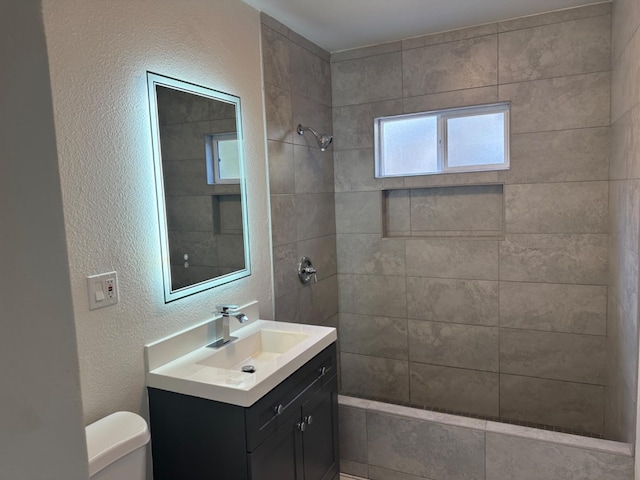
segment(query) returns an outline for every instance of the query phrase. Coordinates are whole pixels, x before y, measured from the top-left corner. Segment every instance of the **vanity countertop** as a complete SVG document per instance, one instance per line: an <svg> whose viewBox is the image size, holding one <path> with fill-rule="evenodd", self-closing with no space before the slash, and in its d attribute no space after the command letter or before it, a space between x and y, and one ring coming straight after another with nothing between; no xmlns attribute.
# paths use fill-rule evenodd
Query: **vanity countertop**
<svg viewBox="0 0 640 480"><path fill-rule="evenodd" d="M173 344L185 351L185 341L180 339L180 335L195 337L194 331L211 325L204 325L145 347L147 366L146 380L149 387L160 389L246 407L253 404L337 339L336 328L262 320L255 320L247 325L232 332L237 339L218 349L201 346L178 356L170 353ZM241 366L255 366L255 372L242 372Z"/></svg>

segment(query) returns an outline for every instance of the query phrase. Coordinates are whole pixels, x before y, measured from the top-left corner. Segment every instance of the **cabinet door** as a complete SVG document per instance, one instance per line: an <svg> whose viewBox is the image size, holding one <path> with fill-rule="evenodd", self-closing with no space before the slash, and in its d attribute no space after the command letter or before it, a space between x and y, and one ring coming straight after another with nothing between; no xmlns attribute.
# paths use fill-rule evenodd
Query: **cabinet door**
<svg viewBox="0 0 640 480"><path fill-rule="evenodd" d="M300 479L301 466L301 455L296 454L302 450L302 438L297 426L299 420L297 415L293 415L290 420L285 422L262 444L249 455L249 479L254 480L293 480Z"/></svg>
<svg viewBox="0 0 640 480"><path fill-rule="evenodd" d="M306 421L307 425L302 436L304 464L304 480L332 480L338 471L338 427L337 387L337 377L335 376L330 380L302 407L302 416ZM307 421L311 417L311 422Z"/></svg>

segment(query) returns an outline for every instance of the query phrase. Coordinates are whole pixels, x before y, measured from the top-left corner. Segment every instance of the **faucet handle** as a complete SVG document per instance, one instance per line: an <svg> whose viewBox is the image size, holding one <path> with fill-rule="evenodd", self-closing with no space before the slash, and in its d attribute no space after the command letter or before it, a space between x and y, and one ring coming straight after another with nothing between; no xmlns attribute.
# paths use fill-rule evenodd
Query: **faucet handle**
<svg viewBox="0 0 640 480"><path fill-rule="evenodd" d="M217 310L216 313L224 314L227 313L231 313L236 312L239 308L239 306L234 304L220 304L215 306Z"/></svg>

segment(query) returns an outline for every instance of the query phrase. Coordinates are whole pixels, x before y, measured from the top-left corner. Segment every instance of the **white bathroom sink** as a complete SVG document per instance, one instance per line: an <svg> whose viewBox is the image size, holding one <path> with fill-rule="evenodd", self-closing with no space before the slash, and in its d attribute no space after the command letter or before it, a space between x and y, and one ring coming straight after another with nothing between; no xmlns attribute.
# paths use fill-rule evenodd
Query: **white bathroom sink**
<svg viewBox="0 0 640 480"><path fill-rule="evenodd" d="M236 339L223 347L213 350L212 354L198 363L203 365L235 371L242 371L242 367L252 366L256 371L272 367L282 355L309 338L309 334L267 329L265 328L242 338Z"/></svg>
<svg viewBox="0 0 640 480"><path fill-rule="evenodd" d="M184 342L192 342L206 325L195 328L146 347L147 363L147 385L151 387L247 407L254 403L303 365L335 341L337 337L335 328L289 323L257 320L231 333L237 339L217 349L200 345L189 352ZM254 372L243 372L242 367L253 366ZM177 355L173 353L176 349L187 352Z"/></svg>

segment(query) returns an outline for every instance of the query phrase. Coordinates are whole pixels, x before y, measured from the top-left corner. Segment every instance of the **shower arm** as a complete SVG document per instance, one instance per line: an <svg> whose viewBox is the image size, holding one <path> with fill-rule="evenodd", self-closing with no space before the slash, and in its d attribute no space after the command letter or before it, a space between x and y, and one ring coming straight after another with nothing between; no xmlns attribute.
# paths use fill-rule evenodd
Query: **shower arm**
<svg viewBox="0 0 640 480"><path fill-rule="evenodd" d="M303 127L300 123L297 128L297 130L298 134L303 135L305 131L309 131L314 135L317 140L319 140L321 136L316 130L310 127Z"/></svg>
<svg viewBox="0 0 640 480"><path fill-rule="evenodd" d="M314 129L310 127L305 127L298 123L297 132L299 135L303 135L306 130L310 131L315 137L319 147L321 151L325 151L328 146L332 143L333 137L329 135L325 134L320 134Z"/></svg>

